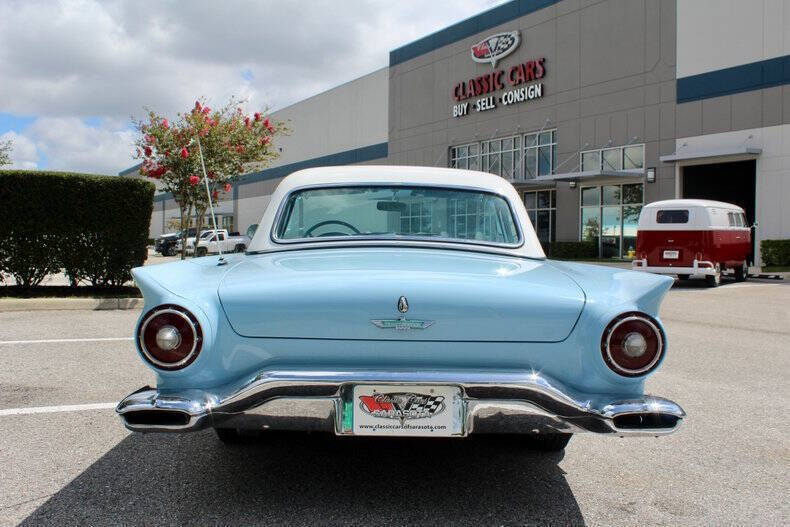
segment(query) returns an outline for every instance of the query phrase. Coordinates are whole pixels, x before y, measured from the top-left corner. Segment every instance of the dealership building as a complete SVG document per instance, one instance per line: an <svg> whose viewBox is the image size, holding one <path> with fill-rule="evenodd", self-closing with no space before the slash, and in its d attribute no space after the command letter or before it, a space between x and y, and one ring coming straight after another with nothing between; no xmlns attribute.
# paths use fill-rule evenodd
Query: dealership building
<svg viewBox="0 0 790 527"><path fill-rule="evenodd" d="M305 167L348 164L385 164L469 168L498 174L519 189L541 242L594 240L602 257L625 258L635 247L636 224L643 204L670 198L707 198L739 204L756 227L756 240L790 237L790 1L773 0L513 0L390 52L389 66L273 113L273 118L287 122L293 133L278 140L281 157L267 169L246 175L218 211L223 225L241 231L258 222L276 185L287 174ZM150 235L161 234L179 210L169 194L157 194ZM137 174L136 166L120 174Z"/></svg>

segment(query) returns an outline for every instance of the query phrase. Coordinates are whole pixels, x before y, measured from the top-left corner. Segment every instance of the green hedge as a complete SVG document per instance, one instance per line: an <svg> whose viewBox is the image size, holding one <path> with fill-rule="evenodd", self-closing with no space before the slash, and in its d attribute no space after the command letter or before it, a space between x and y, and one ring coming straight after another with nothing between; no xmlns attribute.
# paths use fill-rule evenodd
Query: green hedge
<svg viewBox="0 0 790 527"><path fill-rule="evenodd" d="M147 257L147 242L153 203L154 185L143 180L113 176L99 176L73 173L7 170L0 173L0 272L12 275L21 286L30 287L38 285L46 275L63 269L73 284L88 282L96 286L118 286L131 279L130 268L142 265Z"/></svg>
<svg viewBox="0 0 790 527"><path fill-rule="evenodd" d="M543 244L544 250L549 257L557 259L593 259L598 257L598 244L594 241L575 241L571 242L552 242Z"/></svg>
<svg viewBox="0 0 790 527"><path fill-rule="evenodd" d="M790 266L790 239L784 239L780 240L762 240L760 246L763 266L769 267L778 266Z"/></svg>

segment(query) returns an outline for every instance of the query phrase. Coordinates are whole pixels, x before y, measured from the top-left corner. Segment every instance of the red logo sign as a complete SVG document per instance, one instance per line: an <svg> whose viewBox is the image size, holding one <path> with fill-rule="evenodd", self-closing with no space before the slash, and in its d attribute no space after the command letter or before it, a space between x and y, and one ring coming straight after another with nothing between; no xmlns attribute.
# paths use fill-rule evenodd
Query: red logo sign
<svg viewBox="0 0 790 527"><path fill-rule="evenodd" d="M518 31L504 32L489 36L471 47L471 56L474 61L480 63L490 63L495 68L498 61L510 54L517 48L520 42L520 36Z"/></svg>
<svg viewBox="0 0 790 527"><path fill-rule="evenodd" d="M416 393L378 393L376 394L359 396L360 402L360 409L373 416L394 419L414 419L430 417L440 413L445 409L444 396L434 396Z"/></svg>

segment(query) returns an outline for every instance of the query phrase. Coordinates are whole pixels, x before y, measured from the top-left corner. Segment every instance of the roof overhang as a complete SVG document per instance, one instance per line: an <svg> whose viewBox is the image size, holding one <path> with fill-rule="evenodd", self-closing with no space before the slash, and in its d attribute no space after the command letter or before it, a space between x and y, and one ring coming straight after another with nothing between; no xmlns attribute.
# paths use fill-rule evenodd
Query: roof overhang
<svg viewBox="0 0 790 527"><path fill-rule="evenodd" d="M520 179L519 180L513 179L506 180L515 186L520 187L534 187L549 188L556 187L556 182L553 180L544 180L544 178L537 178L535 179L530 179L526 180Z"/></svg>
<svg viewBox="0 0 790 527"><path fill-rule="evenodd" d="M628 169L626 170L595 170L571 172L546 176L538 177L533 180L536 184L543 183L560 181L567 182L576 182L588 180L605 179L624 177L640 177L644 176L644 169Z"/></svg>
<svg viewBox="0 0 790 527"><path fill-rule="evenodd" d="M682 148L672 154L660 156L660 162L676 162L728 157L749 157L753 158L759 156L762 152L761 148L742 146L732 146L734 147L711 148Z"/></svg>

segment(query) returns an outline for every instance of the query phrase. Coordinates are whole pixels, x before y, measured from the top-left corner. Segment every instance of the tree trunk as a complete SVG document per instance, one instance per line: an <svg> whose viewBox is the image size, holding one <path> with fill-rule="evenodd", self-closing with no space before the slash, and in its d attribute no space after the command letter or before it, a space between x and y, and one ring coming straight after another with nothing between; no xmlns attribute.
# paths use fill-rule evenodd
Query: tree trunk
<svg viewBox="0 0 790 527"><path fill-rule="evenodd" d="M182 243L181 256L181 260L184 260L186 255L186 248L189 228L191 224L192 204L187 205L183 198L179 201L179 205L181 217L181 239Z"/></svg>
<svg viewBox="0 0 790 527"><path fill-rule="evenodd" d="M193 254L193 258L197 256L197 248L200 238L201 231L203 227L203 220L205 213L205 208L200 208L197 206L195 207L196 217L196 235L197 237L195 243L195 249Z"/></svg>

